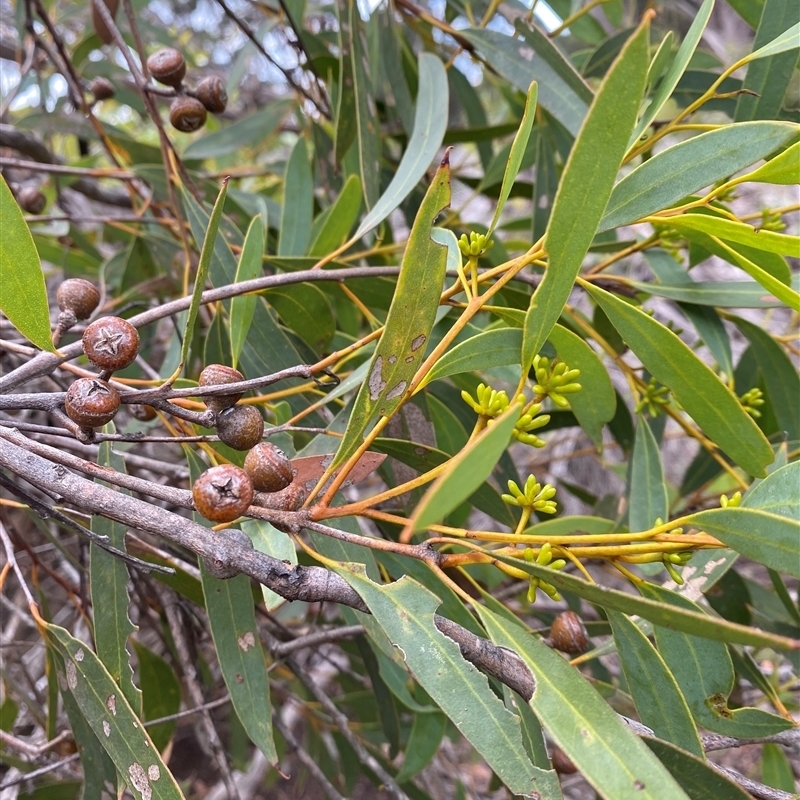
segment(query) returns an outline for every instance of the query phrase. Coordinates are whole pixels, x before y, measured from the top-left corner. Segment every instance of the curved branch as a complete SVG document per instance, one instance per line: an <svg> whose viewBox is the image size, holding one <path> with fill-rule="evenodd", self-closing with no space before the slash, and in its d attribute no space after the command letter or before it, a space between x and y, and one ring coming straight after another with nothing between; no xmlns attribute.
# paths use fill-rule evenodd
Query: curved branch
<svg viewBox="0 0 800 800"><path fill-rule="evenodd" d="M54 156L43 142L33 135L19 130L13 126L0 122L0 146L11 148L27 156L35 161L46 164L59 164L61 160ZM70 184L69 187L91 199L112 206L130 209L132 205L130 195L125 190L106 187L88 178L80 178Z"/></svg>

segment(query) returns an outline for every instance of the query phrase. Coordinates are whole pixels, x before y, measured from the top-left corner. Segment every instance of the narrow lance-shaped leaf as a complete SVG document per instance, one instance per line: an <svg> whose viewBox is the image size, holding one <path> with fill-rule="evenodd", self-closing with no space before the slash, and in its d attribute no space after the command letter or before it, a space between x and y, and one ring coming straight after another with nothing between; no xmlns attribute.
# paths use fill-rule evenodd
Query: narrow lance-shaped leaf
<svg viewBox="0 0 800 800"><path fill-rule="evenodd" d="M714 7L715 0L705 0L697 13L667 73L661 81L653 97L646 107L629 140L629 147L636 143L640 137L657 115L674 90L687 67L701 39Z"/></svg>
<svg viewBox="0 0 800 800"><path fill-rule="evenodd" d="M676 399L708 436L738 464L754 476L762 477L766 475L765 466L773 460L772 449L764 435L733 394L703 362L674 333L640 310L597 287L582 281L582 285L603 309L612 323L647 369L658 381L671 389Z"/></svg>
<svg viewBox="0 0 800 800"><path fill-rule="evenodd" d="M520 407L513 402L511 407L475 438L450 461L444 473L435 480L418 504L408 525L409 529L416 532L440 521L476 490L492 472L500 457L508 446L512 432L519 417Z"/></svg>
<svg viewBox="0 0 800 800"><path fill-rule="evenodd" d="M377 415L390 416L403 400L409 384L420 364L434 323L446 269L448 248L431 239L431 230L437 216L450 203L450 164L446 154L419 209L409 237L394 295L383 333L376 348L366 380L361 386L343 439L330 469L340 465L356 451L367 428Z"/></svg>
<svg viewBox="0 0 800 800"><path fill-rule="evenodd" d="M715 640L758 646L773 647L780 650L800 650L800 640L715 618L699 612L686 610L588 582L574 576L516 558L512 558L495 552L494 557L535 577L543 578L560 590L572 593L602 607L617 610L630 615L638 615L656 624Z"/></svg>
<svg viewBox="0 0 800 800"><path fill-rule="evenodd" d="M419 87L417 96L413 130L406 150L388 188L363 220L352 238L354 242L384 220L408 195L423 176L441 146L447 126L447 114L449 90L445 69L438 57L429 53L422 53L419 58Z"/></svg>
<svg viewBox="0 0 800 800"><path fill-rule="evenodd" d="M313 179L305 139L301 136L295 144L287 163L284 184L284 199L281 216L279 237L277 252L278 256L300 256L305 254L309 241L313 212Z"/></svg>
<svg viewBox="0 0 800 800"><path fill-rule="evenodd" d="M737 264L747 273L761 284L769 292L795 311L800 312L800 294L777 278L756 264L740 252L733 248L717 237L711 236L712 241L728 253Z"/></svg>
<svg viewBox="0 0 800 800"><path fill-rule="evenodd" d="M668 503L664 472L658 444L647 421L643 416L639 416L630 471L629 509L628 514L630 531L645 531L653 527L658 519L667 520Z"/></svg>
<svg viewBox="0 0 800 800"><path fill-rule="evenodd" d="M525 323L521 362L523 371L527 370L544 343L568 299L584 258L606 206L637 114L647 75L649 26L646 22L623 48L600 87L570 154L556 197L544 244L548 253L548 267L531 300Z"/></svg>
<svg viewBox="0 0 800 800"><path fill-rule="evenodd" d="M607 611L608 616L623 671L642 723L652 728L657 736L678 745L699 757L704 758L704 751L689 709L677 683L663 659L645 635L629 617L617 611Z"/></svg>
<svg viewBox="0 0 800 800"><path fill-rule="evenodd" d="M748 558L778 571L800 578L800 521L754 508L716 508L697 513L686 519L688 523L708 533Z"/></svg>
<svg viewBox="0 0 800 800"><path fill-rule="evenodd" d="M386 586L374 583L368 578L362 565L353 563L339 564L327 562L358 592L389 639L401 652L408 667L425 690L448 716L513 793L527 795L534 791L542 791L554 781L554 773L532 766L525 753L518 720L507 710L490 688L487 679L461 656L458 645L440 633L434 624L433 616L440 601L434 594L409 577Z"/></svg>
<svg viewBox="0 0 800 800"><path fill-rule="evenodd" d="M615 186L598 229L601 232L625 225L673 205L683 198L738 172L782 146L798 133L797 126L789 123L760 121L728 125L699 135L661 151L635 168Z"/></svg>
<svg viewBox="0 0 800 800"><path fill-rule="evenodd" d="M127 645L130 635L138 629L129 618L128 611L130 600L128 589L129 574L125 562L92 542L90 548L90 579L96 648L98 656L118 684L136 713L140 714L142 701L141 693L134 683ZM124 552L127 526L99 515L92 518L92 531L108 537L109 543ZM124 459L112 450L111 442L100 443L97 463L125 474L126 470ZM109 424L108 429L113 432L113 425ZM118 491L126 491L115 486Z"/></svg>
<svg viewBox="0 0 800 800"><path fill-rule="evenodd" d="M537 686L529 703L546 731L563 750L598 793L607 800L688 800L686 795L675 782L666 770L601 697L581 673L531 633L482 606L476 605L476 609L493 642L514 651L521 657L533 674Z"/></svg>
<svg viewBox="0 0 800 800"><path fill-rule="evenodd" d="M800 173L800 142L797 142L754 171L742 177L742 181L762 182L783 185L794 185L797 181L797 177Z"/></svg>
<svg viewBox="0 0 800 800"><path fill-rule="evenodd" d="M222 215L228 184L228 178L225 178L211 214L202 247L197 271L181 349L181 367L186 363L200 306L201 297L205 288L205 284L214 252L214 246Z"/></svg>
<svg viewBox="0 0 800 800"><path fill-rule="evenodd" d="M65 628L39 621L48 641L64 660L65 672L62 691L71 693L97 738L108 753L137 800L184 800L184 796L174 778L164 763L143 725L97 656L82 641L75 639Z"/></svg>
<svg viewBox="0 0 800 800"><path fill-rule="evenodd" d="M212 576L201 561L201 578L207 613L219 665L237 715L249 737L271 764L277 764L277 754L273 737L268 676L255 618L254 604L249 577L238 575L227 580L221 580ZM192 481L196 480L205 467L197 455L187 449L189 465ZM195 511L194 517L197 522L208 525L207 521Z"/></svg>
<svg viewBox="0 0 800 800"><path fill-rule="evenodd" d="M752 53L744 59L744 63L749 63L756 60L776 55L791 50L797 49L797 43L800 36L800 21L786 30L772 41Z"/></svg>
<svg viewBox="0 0 800 800"><path fill-rule="evenodd" d="M538 85L534 80L528 90L524 113L520 126L512 144L502 183L500 194L496 206L494 215L486 235L488 240L493 233L517 176L529 139L535 116L536 105L538 94Z"/></svg>
<svg viewBox="0 0 800 800"><path fill-rule="evenodd" d="M255 216L249 226L238 264L235 282L239 283L259 276L263 272L262 259L267 228L266 210L263 215ZM255 313L256 295L247 295L232 298L230 310L230 330L232 365L235 369Z"/></svg>
<svg viewBox="0 0 800 800"><path fill-rule="evenodd" d="M30 231L23 217L22 212L4 178L0 178L0 218L3 222L3 233L0 248L0 309L20 333L41 349L53 353L57 352L52 343L47 292L38 254Z"/></svg>

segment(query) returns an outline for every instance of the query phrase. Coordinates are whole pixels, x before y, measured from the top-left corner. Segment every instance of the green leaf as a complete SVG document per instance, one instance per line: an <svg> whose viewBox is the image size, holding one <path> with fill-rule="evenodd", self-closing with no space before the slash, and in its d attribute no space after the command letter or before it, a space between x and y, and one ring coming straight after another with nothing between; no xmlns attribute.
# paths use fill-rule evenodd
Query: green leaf
<svg viewBox="0 0 800 800"><path fill-rule="evenodd" d="M524 629L481 606L475 606L493 642L516 652L524 661L534 675L536 686L530 705L550 736L573 762L586 780L607 800L665 800L686 800L686 796L669 774L584 677L561 656Z"/></svg>
<svg viewBox="0 0 800 800"><path fill-rule="evenodd" d="M800 495L797 491L798 482L800 482L800 462L792 462L781 467L754 486L746 493L742 500L741 507L757 509L794 520L800 520Z"/></svg>
<svg viewBox="0 0 800 800"><path fill-rule="evenodd" d="M800 21L787 29L781 34L775 37L772 41L749 54L741 63L750 63L759 59L770 57L784 52L797 49L797 43L800 36Z"/></svg>
<svg viewBox="0 0 800 800"><path fill-rule="evenodd" d="M149 797L153 800L185 800L181 790L160 756L144 727L97 656L81 641L75 638L64 628L41 621L39 625L46 635L48 641L64 661L65 673L62 694L71 694L89 725L136 797Z"/></svg>
<svg viewBox="0 0 800 800"><path fill-rule="evenodd" d="M703 747L689 709L675 679L661 656L641 630L628 616L616 611L608 611L608 616L623 671L641 721L653 730L658 737L678 745L702 759L704 755Z"/></svg>
<svg viewBox="0 0 800 800"><path fill-rule="evenodd" d="M142 688L143 719L147 722L176 714L180 710L181 700L181 687L175 672L166 660L134 639L133 644L138 664L139 677ZM176 727L175 719L154 725L148 725L148 732L159 752L163 752L169 743Z"/></svg>
<svg viewBox="0 0 800 800"><path fill-rule="evenodd" d="M277 252L278 256L300 256L305 255L309 242L313 213L313 179L305 139L301 136L297 140L287 163L284 184L284 195Z"/></svg>
<svg viewBox="0 0 800 800"><path fill-rule="evenodd" d="M761 182L782 185L794 185L797 181L797 177L800 172L800 142L797 142L743 178L750 182Z"/></svg>
<svg viewBox="0 0 800 800"><path fill-rule="evenodd" d="M447 351L437 362L419 386L418 390L429 383L459 373L478 371L482 372L496 367L519 364L519 353L522 340L522 330L514 328L498 328L482 332L469 338Z"/></svg>
<svg viewBox="0 0 800 800"><path fill-rule="evenodd" d="M357 219L361 206L362 197L360 181L358 175L350 175L336 200L320 217L325 217L317 229L319 219L314 222L315 233L312 232L312 243L309 249L309 255L320 257L327 255L335 250L345 241Z"/></svg>
<svg viewBox="0 0 800 800"><path fill-rule="evenodd" d="M502 186L493 217L486 235L488 240L494 231L501 214L520 169L523 157L525 153L535 117L535 113L538 94L538 84L534 81L528 89L523 117L516 135L513 141L503 177Z"/></svg>
<svg viewBox="0 0 800 800"><path fill-rule="evenodd" d="M138 629L129 618L128 611L130 600L128 589L129 574L125 562L94 543L90 543L90 581L94 627L94 636L98 656L121 689L136 714L141 712L142 697L139 689L135 686L127 646L130 635ZM126 551L125 538L128 527L105 517L97 515L92 517L91 531L108 538L110 544L122 551ZM110 441L100 443L97 463L123 474L127 471L122 457L113 452ZM106 432L114 432L114 426L110 423Z"/></svg>
<svg viewBox="0 0 800 800"><path fill-rule="evenodd" d="M797 126L782 122L749 122L725 126L699 135L661 151L635 168L615 186L598 229L601 232L632 223L639 219L672 206L683 198L738 172L769 154L797 135Z"/></svg>
<svg viewBox="0 0 800 800"><path fill-rule="evenodd" d="M263 263L262 259L267 229L267 220L265 216L260 215L253 218L247 230L236 273L235 283L243 282L261 275L263 271ZM248 335L255 311L256 299L255 295L233 297L230 306L230 333L232 365L235 369L241 352Z"/></svg>
<svg viewBox="0 0 800 800"><path fill-rule="evenodd" d="M47 292L38 254L30 231L23 217L22 212L4 178L0 182L0 217L3 221L3 234L0 249L0 309L19 332L39 348L51 353L56 353L52 340Z"/></svg>
<svg viewBox="0 0 800 800"><path fill-rule="evenodd" d="M794 48L750 64L742 87L743 93L739 95L734 116L737 121L747 119L775 119L780 114L797 61L800 40L796 34ZM754 51L766 44L794 24L800 23L800 8L794 0L767 0L764 6L759 24L753 44Z"/></svg>
<svg viewBox="0 0 800 800"><path fill-rule="evenodd" d="M722 642L701 638L657 625L654 632L659 651L681 689L693 716L699 725L721 734L745 738L767 736L792 727L791 721L755 708L729 709L727 703L735 681L734 669L726 645ZM643 584L639 587L643 595L688 611L700 613L700 607L683 596L652 584Z"/></svg>
<svg viewBox="0 0 800 800"><path fill-rule="evenodd" d="M183 334L180 361L181 366L186 363L193 336L202 296L215 250L215 242L220 224L228 185L228 177L222 181L221 188L209 219L202 246L193 289L190 307L188 311L186 324Z"/></svg>
<svg viewBox="0 0 800 800"><path fill-rule="evenodd" d="M513 793L528 794L550 783L549 773L534 767L525 754L518 719L507 710L489 687L488 680L461 656L458 645L438 631L432 620L440 599L408 576L385 587L368 579L361 564L329 564L358 592L389 639L404 655L405 663L425 690Z"/></svg>
<svg viewBox="0 0 800 800"><path fill-rule="evenodd" d="M711 352L721 370L728 376L734 375L733 358L729 336L718 313L713 309L691 303L679 303L677 305L694 326L703 341ZM645 252L645 259L660 283L673 283L692 287L696 285L693 280L671 255L660 249L654 248Z"/></svg>
<svg viewBox="0 0 800 800"><path fill-rule="evenodd" d="M685 518L686 522L717 538L744 556L781 572L800 578L800 520L795 520L755 508L719 508L703 511Z"/></svg>
<svg viewBox="0 0 800 800"><path fill-rule="evenodd" d="M800 439L800 406L796 400L800 395L800 376L785 351L766 330L759 326L735 316L732 320L749 341L779 426L785 431L790 441ZM740 387L741 392L753 387Z"/></svg>
<svg viewBox="0 0 800 800"><path fill-rule="evenodd" d="M458 32L477 49L485 61L504 78L521 91L527 92L531 83L535 81L539 84L539 103L561 123L573 136L577 134L586 115L591 96L579 92L558 73L546 59L537 56L529 42L492 30L479 28L470 28Z"/></svg>
<svg viewBox="0 0 800 800"><path fill-rule="evenodd" d="M631 531L649 531L656 523L656 519L668 520L668 502L664 471L658 444L647 421L643 416L639 416L636 428L636 433L630 469L628 507L628 522Z"/></svg>
<svg viewBox="0 0 800 800"><path fill-rule="evenodd" d="M521 558L512 558L495 552L492 556L535 577L543 578L561 591L572 593L603 608L617 610L630 615L638 615L658 625L719 641L770 647L781 650L800 650L800 640L733 623L726 620L647 599L585 581L563 572L529 563Z"/></svg>
<svg viewBox="0 0 800 800"><path fill-rule="evenodd" d="M242 574L227 580L220 580L211 576L201 561L201 577L210 627L221 670L235 710L249 737L271 764L276 765L278 758L273 737L268 677L254 612L253 597L249 578Z"/></svg>
<svg viewBox="0 0 800 800"><path fill-rule="evenodd" d="M647 129L671 95L687 67L701 39L714 7L715 0L704 0L703 4L696 12L691 25L667 72L659 83L657 88L652 98L645 108L630 138L628 146L633 146Z"/></svg>
<svg viewBox="0 0 800 800"><path fill-rule="evenodd" d="M234 281L237 268L237 262L229 245L224 236L217 236L214 241L209 272L210 280L213 286L221 286ZM183 198L186 215L190 225L193 238L198 243L206 238L206 233L210 225L210 216L205 207L200 205L190 193L184 189Z"/></svg>
<svg viewBox="0 0 800 800"><path fill-rule="evenodd" d="M641 738L665 766L682 787L691 800L750 800L751 796L731 780L714 769L702 758L687 752L685 747L681 748L662 740L647 736Z"/></svg>
<svg viewBox="0 0 800 800"><path fill-rule="evenodd" d="M740 243L756 249L791 256L796 258L800 257L800 236L793 236L762 229L756 229L751 225L730 219L702 214L689 213L669 219L669 225L680 231L689 230L696 230L727 241Z"/></svg>
<svg viewBox="0 0 800 800"><path fill-rule="evenodd" d="M765 466L773 460L772 448L758 427L745 411L735 396L699 358L674 333L640 310L595 286L581 282L592 297L603 309L616 329L647 369L658 381L671 389L677 401L713 441L744 469L754 476L762 477L766 475Z"/></svg>
<svg viewBox="0 0 800 800"><path fill-rule="evenodd" d="M763 746L762 755L761 779L766 785L791 793L796 789L794 774L791 763L780 746L773 743L767 743Z"/></svg>
<svg viewBox="0 0 800 800"><path fill-rule="evenodd" d="M573 368L580 369L579 381L583 387L582 391L569 395L569 404L581 426L587 434L598 446L602 446L602 427L613 418L616 410L616 395L608 373L596 353L585 341L568 329L556 323L550 333L549 340L555 348L559 358Z"/></svg>
<svg viewBox="0 0 800 800"><path fill-rule="evenodd" d="M328 297L320 287L309 283L300 283L268 289L263 293L269 303L278 313L285 325L291 329L317 353L325 351L336 331L336 321L331 303Z"/></svg>
<svg viewBox="0 0 800 800"><path fill-rule="evenodd" d="M294 100L274 100L264 109L234 122L191 142L183 153L184 160L226 157L240 148L257 145L263 145L268 138L277 132L280 125L296 104Z"/></svg>
<svg viewBox="0 0 800 800"><path fill-rule="evenodd" d="M634 281L630 281L629 285L638 290L650 294L697 305L736 308L768 308L780 306L781 302L769 294L756 281L697 281L690 287L683 282L679 285L663 283L653 284ZM792 282L794 288L800 286L800 275L794 274Z"/></svg>
<svg viewBox="0 0 800 800"><path fill-rule="evenodd" d="M380 132L376 125L378 118L373 87L373 79L364 27L357 4L350 2L344 4L346 11L340 12L340 18L347 14L347 24L342 33L349 38L349 52L352 71L352 87L344 87L343 92L351 91L354 96L353 109L355 113L357 156L365 204L368 209L372 209L378 200L380 191Z"/></svg>
<svg viewBox="0 0 800 800"><path fill-rule="evenodd" d="M741 253L716 237L711 237L714 242L725 250L742 269L755 279L769 292L788 306L796 311L800 312L800 293L796 292L780 280L753 262Z"/></svg>
<svg viewBox="0 0 800 800"><path fill-rule="evenodd" d="M436 713L417 713L414 717L401 769L396 776L397 783L402 783L413 777L426 767L438 750L447 727L447 718L444 714Z"/></svg>
<svg viewBox="0 0 800 800"><path fill-rule="evenodd" d="M525 324L521 361L523 370L527 369L549 335L571 293L582 263L606 206L633 127L643 91L647 72L649 27L645 23L624 47L605 78L594 100L571 151L557 193L545 240L548 257L548 268L532 297Z"/></svg>
<svg viewBox="0 0 800 800"><path fill-rule="evenodd" d="M429 488L417 505L408 524L414 532L423 530L428 526L439 522L477 489L492 472L501 456L509 444L511 434L519 417L520 406L513 402L511 407L473 440L457 455L450 461L446 470Z"/></svg>
<svg viewBox="0 0 800 800"><path fill-rule="evenodd" d="M388 313L384 330L373 356L367 380L361 386L344 436L331 467L339 466L356 451L367 428L376 415L390 416L405 398L408 385L420 365L434 323L447 263L448 248L437 243L430 237L435 218L450 203L450 168L447 156L440 166L418 212L408 240L391 306Z"/></svg>
<svg viewBox="0 0 800 800"><path fill-rule="evenodd" d="M447 125L447 112L449 91L445 69L438 57L429 53L423 53L418 57L419 87L417 97L413 131L405 152L389 186L361 223L351 241L357 240L388 217L410 193L424 175L441 146Z"/></svg>

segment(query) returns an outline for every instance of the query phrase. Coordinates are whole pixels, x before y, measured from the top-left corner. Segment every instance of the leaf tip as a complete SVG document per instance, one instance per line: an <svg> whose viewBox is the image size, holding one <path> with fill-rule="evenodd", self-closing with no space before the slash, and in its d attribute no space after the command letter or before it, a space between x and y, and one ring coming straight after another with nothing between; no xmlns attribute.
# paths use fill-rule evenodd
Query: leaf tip
<svg viewBox="0 0 800 800"><path fill-rule="evenodd" d="M440 163L440 167L444 168L450 166L450 154L453 148L452 146L448 146L445 151L444 155Z"/></svg>

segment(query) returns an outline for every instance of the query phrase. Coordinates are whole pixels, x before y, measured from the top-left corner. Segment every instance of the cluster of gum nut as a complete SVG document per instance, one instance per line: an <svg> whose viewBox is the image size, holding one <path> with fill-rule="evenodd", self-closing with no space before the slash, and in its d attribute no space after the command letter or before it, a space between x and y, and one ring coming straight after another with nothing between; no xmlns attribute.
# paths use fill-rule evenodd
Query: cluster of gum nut
<svg viewBox="0 0 800 800"><path fill-rule="evenodd" d="M216 523L230 522L242 515L256 499L261 507L285 510L298 510L304 499L304 491L295 481L291 462L281 450L270 443L261 442L264 432L264 422L260 411L252 405L237 405L244 393L202 396L208 408L216 414L215 425L220 441L235 449L247 452L243 469L230 463L208 469L195 481L192 490L195 508L202 516ZM95 429L112 421L120 407L120 394L109 381L114 372L125 368L135 360L139 351L139 335L135 327L122 318L112 316L98 318L86 327L82 340L83 350L88 360L102 371L98 377L79 378L70 385L65 398L65 411L89 442ZM91 282L81 279L67 279L58 287L57 300L60 311L59 326L66 327L78 320L88 319L97 307L100 297L98 290ZM199 377L199 386L207 388L244 381L242 373L226 365L213 364L204 368ZM153 419L156 411L149 406L140 406L139 418Z"/></svg>
<svg viewBox="0 0 800 800"><path fill-rule="evenodd" d="M224 81L216 75L203 76L193 90L185 87L183 82L186 74L186 64L183 54L172 48L164 48L153 53L147 60L148 71L155 80L176 90L177 95L170 105L169 118L173 127L181 132L192 133L203 127L207 119L207 113L222 114L227 106L227 94ZM47 201L45 195L36 187L11 185L12 190L21 208L30 214L39 215L44 211ZM107 78L99 77L93 80L89 87L95 102L112 98L117 90Z"/></svg>

